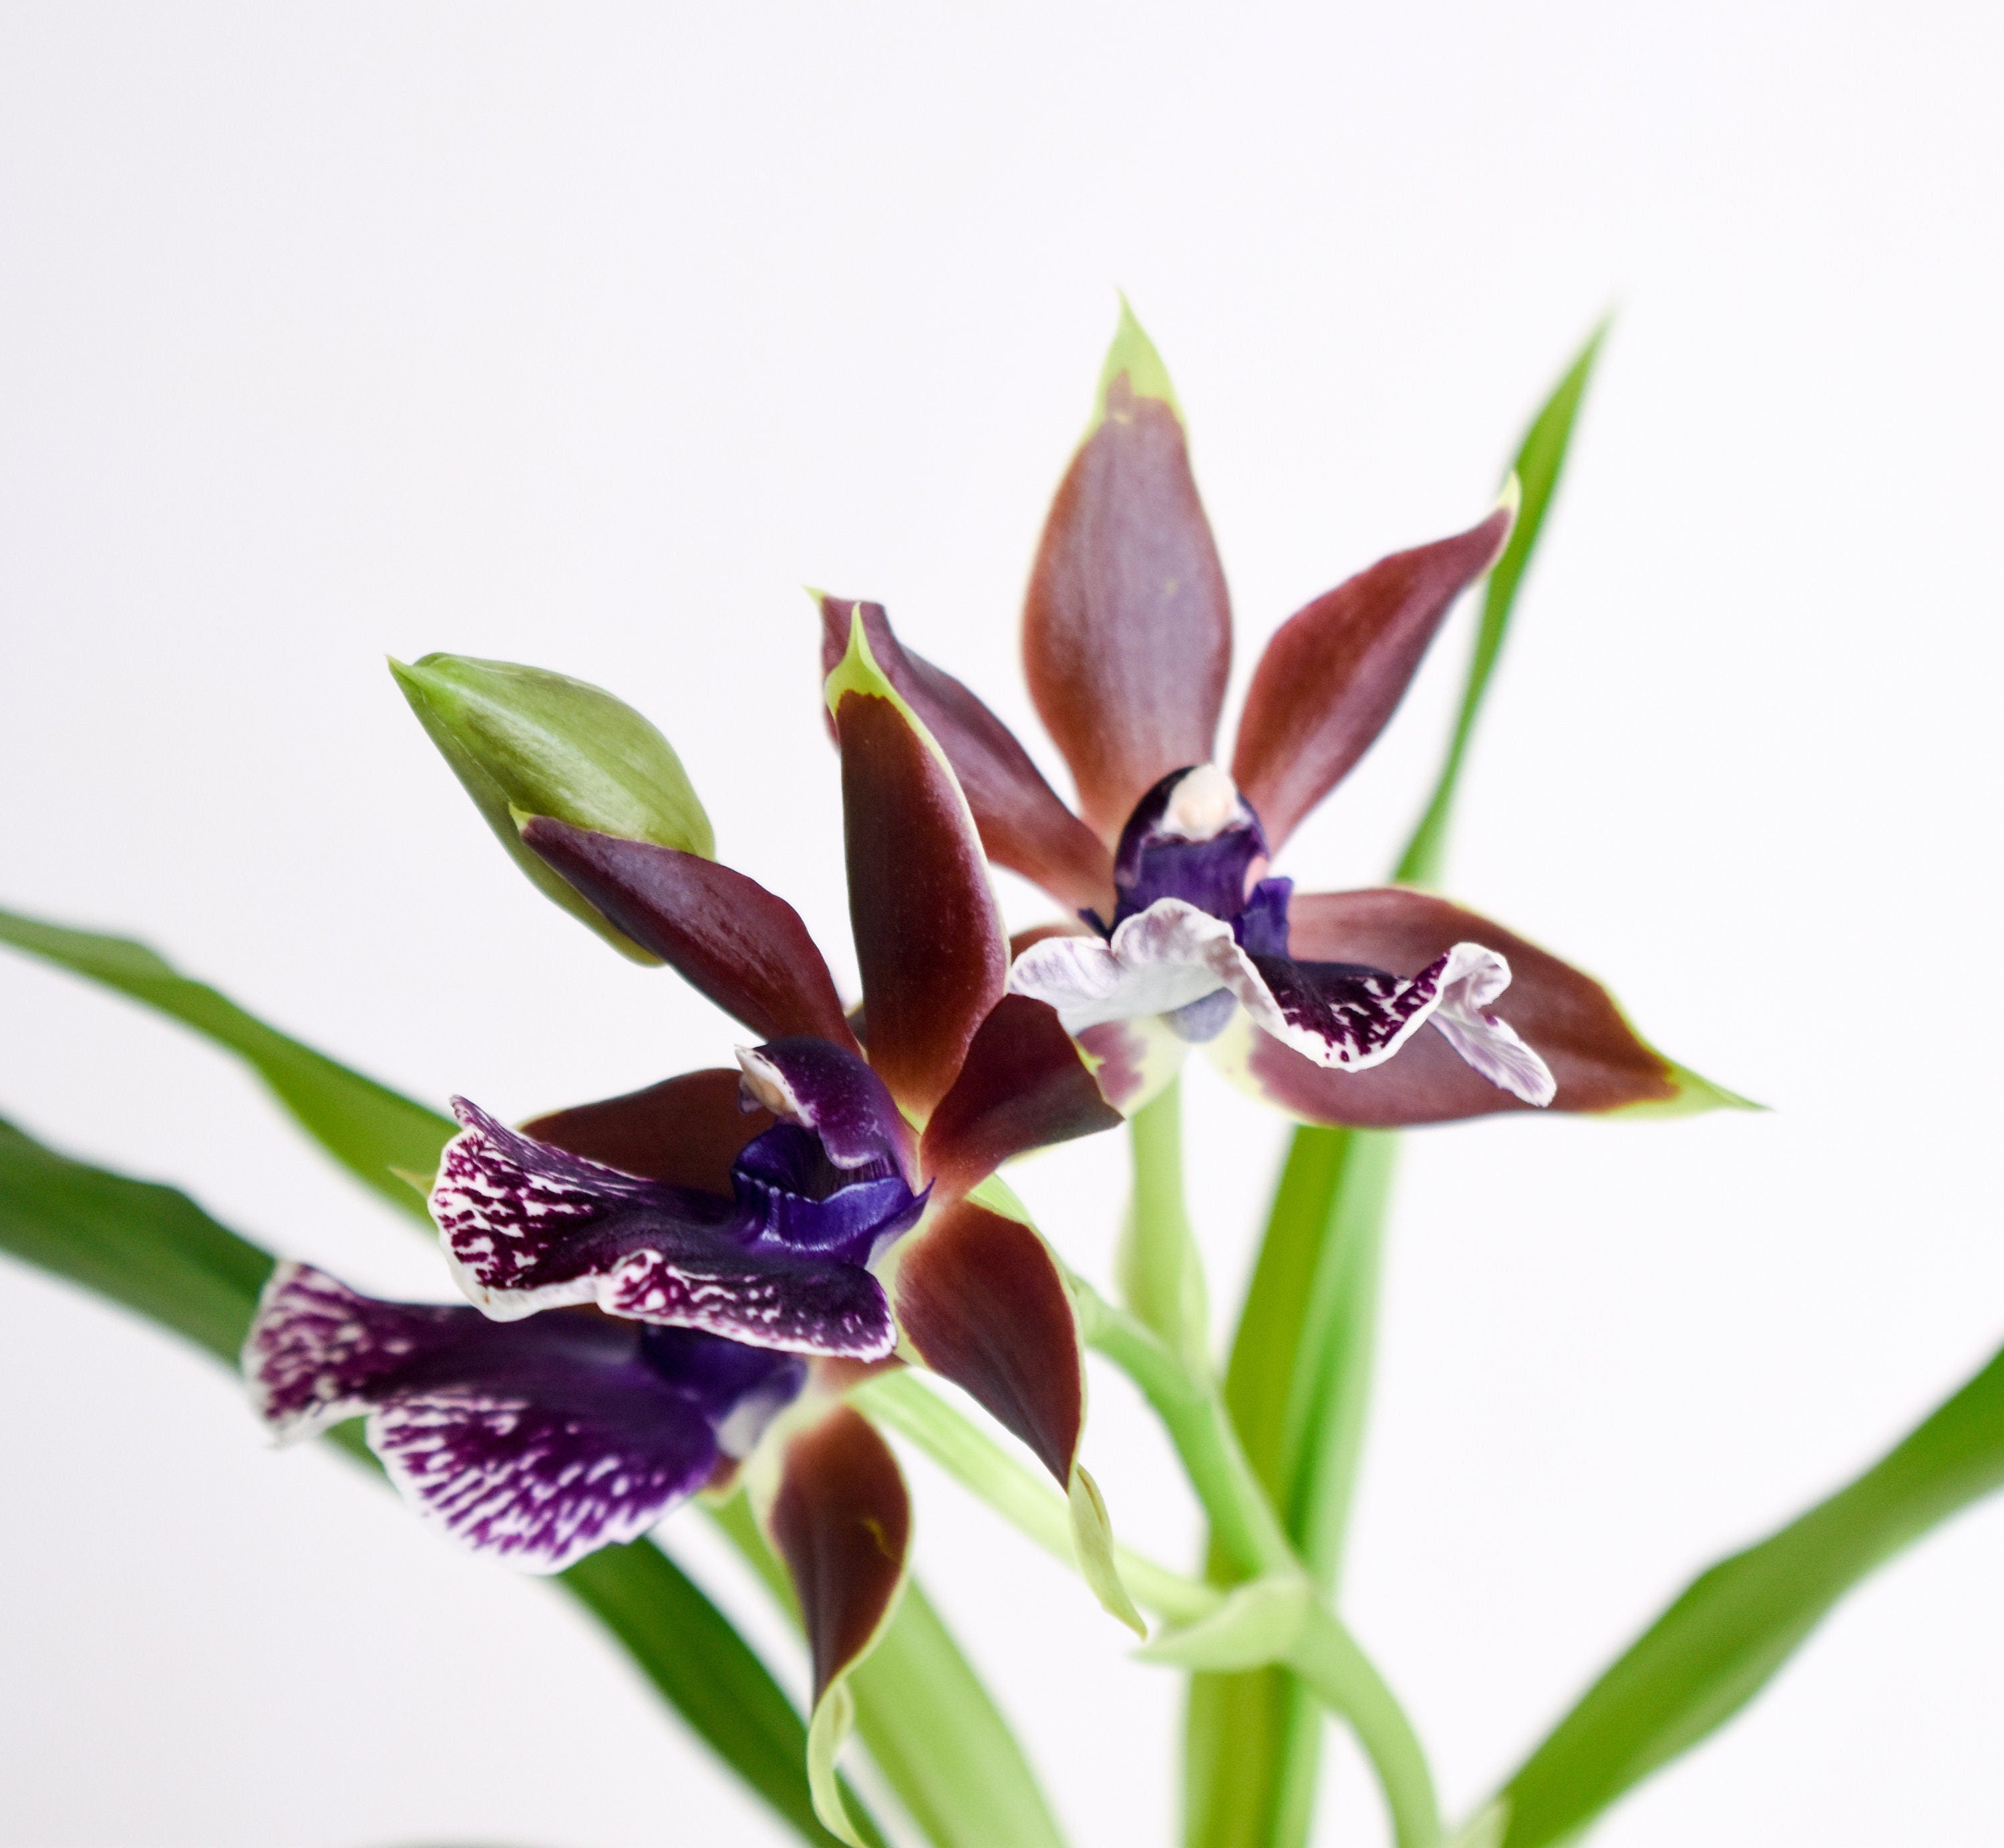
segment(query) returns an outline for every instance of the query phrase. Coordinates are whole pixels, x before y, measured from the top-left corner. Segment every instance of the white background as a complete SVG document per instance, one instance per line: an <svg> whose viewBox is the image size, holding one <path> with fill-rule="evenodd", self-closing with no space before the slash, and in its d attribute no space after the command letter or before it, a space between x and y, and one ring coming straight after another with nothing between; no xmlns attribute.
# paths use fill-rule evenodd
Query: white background
<svg viewBox="0 0 2004 1848"><path fill-rule="evenodd" d="M1592 321L1620 314L1472 766L1451 882L1470 902L1571 955L1614 984L1652 1036L1775 1113L1631 1127L1515 1118L1414 1138L1396 1212L1381 1369L1347 1607L1409 1701L1458 1811L1476 1801L1633 1630L1710 1558L1757 1534L1862 1465L1992 1351L2004 1331L2004 1250L1994 1200L2003 35L1993 9L1438 4L1426 7L174 7L18 5L0 12L0 904L132 931L310 1040L431 1099L459 1089L524 1114L719 1061L734 1036L722 1017L664 974L624 964L509 866L412 722L380 662L433 647L552 665L640 705L681 749L731 861L785 892L853 980L846 936L834 769L816 717L815 624L798 585L873 596L1035 738L1014 657L1014 619L1042 510L1085 412L1124 287L1166 356L1192 426L1242 627L1238 682L1265 633L1309 596L1382 553L1463 524L1484 507L1523 419ZM0 1838L47 1848L478 1841L555 1848L780 1839L568 1604L422 1534L338 1463L262 1448L229 1381L166 1339L12 1264L0 1268L0 1377L9 1433L0 1524ZM2004 1505L1969 1515L1873 1580L1729 1732L1655 1780L1606 1823L1618 1846L1997 1840L2004 1723ZM422 1242L290 1134L251 1082L170 1026L19 958L0 959L0 1110L64 1148L189 1188L247 1233L380 1289L437 1295L443 1277ZM1074 1584L921 1468L921 1567L981 1666L992 1672L1081 1845L1167 1842L1174 1685L1124 1648ZM1309 887L1370 882L1410 822L1438 749L1467 636L1464 612L1393 732L1298 839L1284 866ZM1204 1231L1221 1334L1281 1128L1205 1075L1190 1087ZM1187 1558L1195 1524L1163 1451L1116 1382L1098 1379L1088 1455L1129 1537ZM1032 1164L1021 1178L1053 1236L1103 1276L1122 1191L1112 1139ZM1372 1840L1375 1800L1353 1759L1339 1755L1324 1806L1329 1841ZM752 1613L759 1610L692 1517L671 1545Z"/></svg>

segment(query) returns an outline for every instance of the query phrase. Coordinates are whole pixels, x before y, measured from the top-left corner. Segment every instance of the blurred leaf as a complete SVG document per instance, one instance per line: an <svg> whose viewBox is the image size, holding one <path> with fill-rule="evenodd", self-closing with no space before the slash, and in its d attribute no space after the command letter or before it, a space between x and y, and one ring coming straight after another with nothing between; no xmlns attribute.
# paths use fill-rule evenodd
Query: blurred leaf
<svg viewBox="0 0 2004 1848"><path fill-rule="evenodd" d="M938 1848L1063 1848L1063 1838L1014 1736L916 1580L910 1578L892 1622L870 1656L852 1672L847 1686L857 1708L857 1733L909 1814ZM742 1494L711 1510L713 1520L763 1580L776 1601L797 1622L797 1607L784 1568L772 1553Z"/></svg>
<svg viewBox="0 0 2004 1848"><path fill-rule="evenodd" d="M1509 1815L1504 1848L1537 1848L1567 1840L1636 1783L1691 1747L1739 1711L1768 1682L1841 1597L1877 1566L1973 1501L2004 1485L2004 1351L2001 1352L1868 1471L1778 1532L1704 1572L1585 1695L1511 1779L1501 1795Z"/></svg>
<svg viewBox="0 0 2004 1848"><path fill-rule="evenodd" d="M1451 812L1467 747L1506 634L1518 591L1538 540L1565 460L1578 411L1607 328L1605 320L1593 331L1529 428L1512 465L1522 494L1519 517L1507 547L1490 575L1461 708L1436 787L1393 877L1399 883L1428 885L1435 881L1443 860Z"/></svg>
<svg viewBox="0 0 2004 1848"><path fill-rule="evenodd" d="M547 815L570 825L710 857L715 851L712 826L671 744L647 719L608 692L558 673L520 665L434 652L411 666L391 660L390 668L413 711L503 847L536 887L636 961L653 964L660 959L630 940L521 841L518 823L529 816Z"/></svg>
<svg viewBox="0 0 2004 1848"><path fill-rule="evenodd" d="M233 1369L272 1262L271 1255L222 1227L180 1191L70 1160L0 1120L0 1249L104 1296L186 1338ZM557 1580L597 1616L658 1690L712 1749L807 1841L825 1845L833 1840L815 1819L804 1772L805 1727L783 1692L727 1620L656 1546L645 1543L604 1549L568 1569ZM367 1457L353 1423L331 1434L345 1450Z"/></svg>
<svg viewBox="0 0 2004 1848"><path fill-rule="evenodd" d="M129 939L75 930L0 910L0 940L114 990L174 1018L249 1062L307 1133L367 1187L428 1226L424 1201L397 1171L429 1176L441 1148L457 1128L451 1120L300 1044L243 1011L214 989L183 975L149 948Z"/></svg>

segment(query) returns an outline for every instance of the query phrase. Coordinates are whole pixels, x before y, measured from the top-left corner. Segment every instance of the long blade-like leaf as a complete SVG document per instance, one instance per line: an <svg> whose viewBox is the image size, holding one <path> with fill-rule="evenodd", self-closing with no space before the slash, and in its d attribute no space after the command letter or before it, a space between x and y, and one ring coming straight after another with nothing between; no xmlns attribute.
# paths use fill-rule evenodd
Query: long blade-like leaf
<svg viewBox="0 0 2004 1848"><path fill-rule="evenodd" d="M0 1120L0 1249L107 1297L186 1338L233 1368L274 1258L226 1229L180 1191L71 1160ZM771 1675L722 1613L658 1548L646 1542L597 1552L561 1575L559 1581L597 1616L699 1737L808 1842L834 1843L815 1818L805 1773L805 1726ZM343 1428L344 1447L359 1451L353 1426Z"/></svg>
<svg viewBox="0 0 2004 1848"><path fill-rule="evenodd" d="M366 1185L422 1221L426 1216L422 1199L395 1171L428 1175L456 1126L449 1119L328 1058L255 1018L207 985L183 975L150 949L129 939L72 929L0 910L0 940L112 988L173 1017L244 1058L309 1134Z"/></svg>
<svg viewBox="0 0 2004 1848"><path fill-rule="evenodd" d="M1226 1397L1247 1453L1288 1523L1291 1535L1324 1586L1334 1584L1361 1446L1376 1312L1376 1276L1396 1138L1393 1134L1303 1126L1295 1132L1235 1338L1227 1376ZM1252 1674L1194 1677L1186 1728L1185 1839L1186 1848L1301 1848L1311 1826L1320 1746L1320 1713L1309 1694L1287 1671L1270 1667ZM1438 875L1465 756L1507 633L1518 591L1542 531L1606 324L1596 328L1532 421L1514 459L1522 500L1512 539L1491 575L1456 723L1433 793L1393 875L1400 883L1429 884ZM1212 1573L1222 1576L1227 1562L1214 1548Z"/></svg>
<svg viewBox="0 0 2004 1848"><path fill-rule="evenodd" d="M1436 787L1393 876L1400 883L1425 885L1434 883L1444 858L1451 812L1468 745L1507 632L1517 593L1536 544L1564 462L1577 413L1607 328L1605 320L1597 326L1533 420L1512 465L1522 493L1519 518L1508 546L1491 573L1461 707Z"/></svg>
<svg viewBox="0 0 2004 1848"><path fill-rule="evenodd" d="M1503 1848L1540 1848L1568 1838L1639 1780L1697 1743L1745 1706L1842 1596L1876 1567L1974 1500L2004 1485L2004 1350L1864 1475L1769 1538L1704 1572L1589 1690L1531 1755L1505 1788L1509 1818Z"/></svg>
<svg viewBox="0 0 2004 1848"><path fill-rule="evenodd" d="M1028 1848L1060 1839L1047 1805L1021 1750L979 1678L913 1584L871 1660L851 1684L858 1700L857 1731L899 1799L944 1848L982 1840L983 1827L997 1813L1014 1816ZM248 1060L268 1081L305 1131L359 1179L429 1224L420 1197L391 1170L429 1174L455 1127L449 1119L278 1033L207 986L181 976L145 945L0 913L0 942L11 942L162 1010ZM621 1606L610 1599L594 1608L611 1625ZM116 1276L79 1278L117 1295ZM146 1313L160 1313L145 1302L132 1303ZM636 1657L640 1650L615 1628Z"/></svg>

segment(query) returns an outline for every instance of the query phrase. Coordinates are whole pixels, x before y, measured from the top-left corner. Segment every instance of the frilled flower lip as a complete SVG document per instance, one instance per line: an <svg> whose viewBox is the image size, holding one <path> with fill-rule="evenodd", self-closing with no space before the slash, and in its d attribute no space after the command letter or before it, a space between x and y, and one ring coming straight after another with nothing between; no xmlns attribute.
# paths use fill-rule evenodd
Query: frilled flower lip
<svg viewBox="0 0 2004 1848"><path fill-rule="evenodd" d="M504 1325L464 1305L419 1305L374 1300L308 1265L281 1264L265 1289L243 1351L243 1371L254 1408L278 1442L295 1441L352 1415L366 1415L366 1439L404 1496L423 1519L468 1547L531 1573L555 1573L600 1546L638 1538L679 1503L750 1453L773 1418L802 1390L808 1370L803 1359L686 1328L656 1327L572 1308Z"/></svg>
<svg viewBox="0 0 2004 1848"><path fill-rule="evenodd" d="M463 1127L444 1151L430 1204L454 1275L468 1298L490 1318L510 1321L566 1305L589 1303L611 1315L707 1331L755 1346L871 1360L890 1353L896 1341L888 1299L867 1266L885 1246L918 1221L925 1204L890 1161L878 1158L843 1169L828 1160L818 1138L800 1124L780 1123L752 1140L733 1162L734 1198L632 1176L512 1131L463 1099L453 1103Z"/></svg>
<svg viewBox="0 0 2004 1848"><path fill-rule="evenodd" d="M1509 965L1501 956L1473 942L1458 943L1410 977L1355 965L1307 962L1248 952L1231 922L1174 898L1158 899L1115 928L1109 938L1055 937L1032 945L1016 959L1011 987L1056 1008L1060 1022L1075 1036L1105 1024L1149 1015L1178 1016L1221 992L1230 996L1261 1030L1322 1067L1365 1071L1393 1057L1421 1027L1431 1020L1471 1066L1532 1104L1549 1103L1555 1087L1543 1062L1508 1026L1487 1011L1510 981ZM1207 1025L1212 1037L1229 1019L1228 1008Z"/></svg>

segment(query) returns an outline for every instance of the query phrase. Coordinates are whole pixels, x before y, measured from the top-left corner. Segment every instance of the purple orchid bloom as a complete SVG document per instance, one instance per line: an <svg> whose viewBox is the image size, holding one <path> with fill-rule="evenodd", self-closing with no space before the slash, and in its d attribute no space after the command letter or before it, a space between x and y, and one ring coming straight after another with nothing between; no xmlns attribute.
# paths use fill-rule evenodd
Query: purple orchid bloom
<svg viewBox="0 0 2004 1848"><path fill-rule="evenodd" d="M1386 558L1303 607L1276 631L1252 679L1228 773L1213 760L1231 649L1230 602L1190 468L1182 421L1160 359L1124 307L1094 421L1056 493L1031 576L1022 633L1032 699L1075 777L1083 819L1064 805L1005 725L963 684L899 644L881 605L823 597L824 659L832 659L859 622L883 671L950 756L990 857L1039 883L1084 922L1025 932L1015 941L1011 990L1049 1003L1088 1054L1109 1101L1131 1114L1173 1078L1191 1043L1200 1043L1232 1078L1300 1120L1393 1127L1547 1105L1571 1111L1697 1106L1722 1096L1642 1042L1599 983L1499 927L1431 894L1400 888L1302 896L1267 867L1301 821L1358 763L1390 717L1451 606L1501 556L1515 521L1515 492L1466 532Z"/></svg>
<svg viewBox="0 0 2004 1848"><path fill-rule="evenodd" d="M909 1506L895 1459L841 1395L863 1371L909 1359L955 1380L1030 1446L1074 1499L1098 1506L1077 1463L1085 1402L1078 1331L1061 1268L1032 1227L969 1194L1011 1155L1119 1122L1052 1008L1007 991L1007 948L973 821L943 752L872 664L860 631L828 688L841 756L852 917L865 988L862 1040L798 913L761 885L701 855L535 817L521 826L525 844L630 942L672 966L753 1031L735 1068L701 1071L510 1127L463 1099L430 1195L447 1260L473 1307L376 1302L310 1268L286 1266L268 1289L244 1352L254 1404L281 1438L365 1411L370 1442L419 1513L463 1543L530 1570L557 1571L597 1546L636 1538L691 1493L744 1476L776 1546L793 1569L814 1650L817 1702L881 1628L904 1570Z"/></svg>

